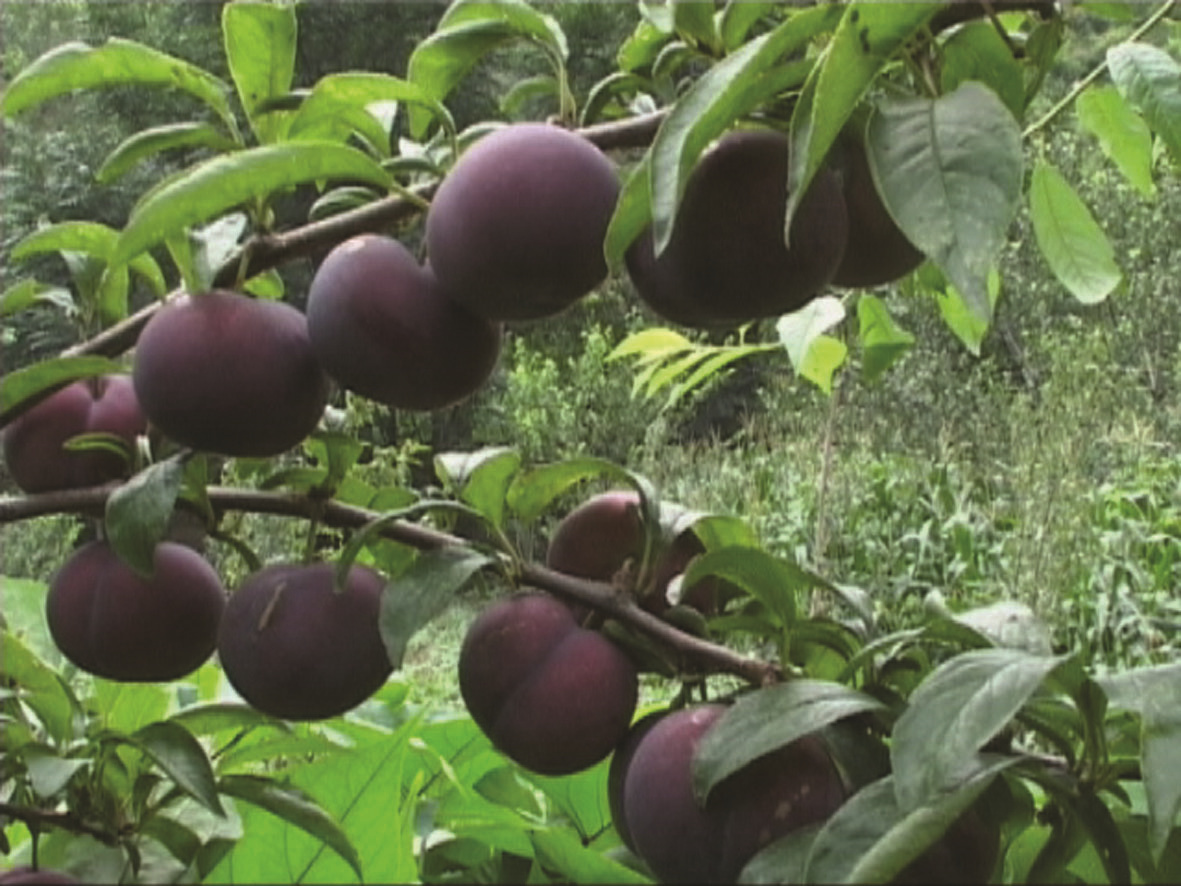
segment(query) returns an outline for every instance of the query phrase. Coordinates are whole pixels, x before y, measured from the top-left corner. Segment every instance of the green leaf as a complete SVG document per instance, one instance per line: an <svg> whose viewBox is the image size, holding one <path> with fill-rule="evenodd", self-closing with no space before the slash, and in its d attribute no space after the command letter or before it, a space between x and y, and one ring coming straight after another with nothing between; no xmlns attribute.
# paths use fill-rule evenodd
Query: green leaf
<svg viewBox="0 0 1181 886"><path fill-rule="evenodd" d="M74 719L82 713L64 682L55 670L39 659L26 644L6 630L0 636L0 674L22 689L21 698L43 723L49 735L59 743L65 743L74 736Z"/></svg>
<svg viewBox="0 0 1181 886"><path fill-rule="evenodd" d="M944 834L948 827L976 801L1000 771L1016 763L1016 757L999 757L977 761L969 776L953 789L936 795L920 806L908 808L898 803L895 776L888 776L864 787L836 811L820 830L811 846L803 882L888 883Z"/></svg>
<svg viewBox="0 0 1181 886"><path fill-rule="evenodd" d="M229 85L203 69L177 58L136 42L115 37L95 48L79 42L63 44L42 55L12 79L0 100L0 111L7 116L15 115L45 101L77 90L128 85L177 88L195 96L214 110L225 124L233 130L233 116L228 103Z"/></svg>
<svg viewBox="0 0 1181 886"><path fill-rule="evenodd" d="M214 813L224 816L211 763L203 747L190 732L178 723L169 721L160 721L146 726L129 736L130 740L147 754L182 790Z"/></svg>
<svg viewBox="0 0 1181 886"><path fill-rule="evenodd" d="M0 380L0 425L5 424L24 411L26 402L45 391L63 386L77 380L111 374L120 374L125 370L121 365L105 357L85 356L81 357L62 357L38 362L20 369L7 371Z"/></svg>
<svg viewBox="0 0 1181 886"><path fill-rule="evenodd" d="M720 38L715 21L715 5L713 0L669 0L671 5L674 28L681 36L712 52L720 50Z"/></svg>
<svg viewBox="0 0 1181 886"><path fill-rule="evenodd" d="M227 3L222 9L222 28L225 53L240 101L260 142L268 145L278 134L280 122L276 115L260 116L256 111L260 103L287 93L291 86L295 65L297 29L297 19L294 5L250 2Z"/></svg>
<svg viewBox="0 0 1181 886"><path fill-rule="evenodd" d="M109 184L143 161L165 151L180 148L207 148L219 152L231 151L239 147L238 143L210 124L202 122L182 122L144 129L123 141L106 157L95 175L96 183Z"/></svg>
<svg viewBox="0 0 1181 886"><path fill-rule="evenodd" d="M811 66L810 61L781 64L784 56L799 49L819 33L835 25L841 13L839 6L823 5L794 14L774 30L748 43L709 70L678 100L660 127L650 150L652 224L656 254L663 252L671 237L674 219L688 179L701 152L734 121L795 80L800 83Z"/></svg>
<svg viewBox="0 0 1181 886"><path fill-rule="evenodd" d="M763 550L744 546L734 546L707 552L694 559L684 573L682 587L687 590L706 576L715 575L739 587L764 604L781 626L789 627L795 622L797 606L796 592L809 589L822 581L793 562L773 555Z"/></svg>
<svg viewBox="0 0 1181 886"><path fill-rule="evenodd" d="M899 328L894 322L882 300L870 294L862 294L858 301L857 309L862 347L862 375L868 383L874 381L890 366L914 345L915 339L913 335Z"/></svg>
<svg viewBox="0 0 1181 886"><path fill-rule="evenodd" d="M1017 120L1021 120L1025 109L1026 99L1024 76L1020 65L1006 41L990 21L980 20L966 23L954 31L942 46L941 86L944 93L952 92L962 83L972 80L979 81L994 91Z"/></svg>
<svg viewBox="0 0 1181 886"><path fill-rule="evenodd" d="M1181 663L1142 668L1098 678L1097 682L1106 691L1110 707L1136 711L1141 717L1141 741L1142 775L1148 802L1149 824L1149 841L1154 864L1160 865L1170 834L1181 811Z"/></svg>
<svg viewBox="0 0 1181 886"><path fill-rule="evenodd" d="M217 787L219 792L255 805L301 829L329 846L346 861L359 878L363 876L358 852L338 823L310 796L295 786L283 784L271 778L251 775L227 775L218 780Z"/></svg>
<svg viewBox="0 0 1181 886"><path fill-rule="evenodd" d="M522 521L529 522L535 521L552 501L575 485L589 479L600 477L614 481L623 481L647 494L648 482L641 477L610 461L591 457L580 457L542 466L516 476L508 490L507 505Z"/></svg>
<svg viewBox="0 0 1181 886"><path fill-rule="evenodd" d="M723 48L729 53L744 43L751 27L777 5L773 2L759 2L759 0L728 0L718 18L718 29Z"/></svg>
<svg viewBox="0 0 1181 886"><path fill-rule="evenodd" d="M184 464L178 456L145 468L113 492L107 500L104 520L108 540L118 557L144 577L150 577L153 572L155 548L165 537L174 506L184 478Z"/></svg>
<svg viewBox="0 0 1181 886"><path fill-rule="evenodd" d="M738 882L742 884L765 884L769 886L788 883L807 883L804 877L809 854L824 822L817 822L797 829L764 847L746 863L739 875Z"/></svg>
<svg viewBox="0 0 1181 886"><path fill-rule="evenodd" d="M978 750L1010 722L1051 671L1065 660L1060 657L1035 656L1009 649L984 649L965 652L943 663L922 682L909 699L909 705L896 722L892 735L891 758L899 804L903 810L914 810L964 778L965 770L973 766Z"/></svg>
<svg viewBox="0 0 1181 886"><path fill-rule="evenodd" d="M657 359L675 354L693 347L693 343L683 335L671 329L660 327L650 327L629 335L624 339L607 355L606 360L610 361L633 355L639 355L642 360Z"/></svg>
<svg viewBox="0 0 1181 886"><path fill-rule="evenodd" d="M671 29L665 30L646 20L641 20L631 34L620 46L616 53L616 61L621 71L629 73L637 71L652 64L665 44L672 39Z"/></svg>
<svg viewBox="0 0 1181 886"><path fill-rule="evenodd" d="M27 646L32 654L51 667L60 667L64 659L49 633L46 611L45 598L49 588L46 582L26 579L0 574L0 599L3 603L3 611L0 625ZM63 542L72 542L71 538L66 537Z"/></svg>
<svg viewBox="0 0 1181 886"><path fill-rule="evenodd" d="M975 356L980 356L983 340L989 329L989 320L979 317L956 288L948 284L945 289L934 293L942 317L947 326ZM990 312L994 309L1000 294L1000 275L992 268L987 281Z"/></svg>
<svg viewBox="0 0 1181 886"><path fill-rule="evenodd" d="M992 319L987 277L1017 209L1023 185L1023 154L1020 131L1014 118L991 90L976 82L965 82L954 92L933 100L918 98L882 102L868 123L868 144L881 193L901 230L912 243L939 266L976 316L986 323Z"/></svg>
<svg viewBox="0 0 1181 886"><path fill-rule="evenodd" d="M1117 89L1111 86L1091 85L1075 100L1075 109L1081 124L1098 139L1101 150L1113 162L1128 181L1146 198L1154 198L1157 191L1152 175L1152 135L1144 119L1129 106Z"/></svg>
<svg viewBox="0 0 1181 886"><path fill-rule="evenodd" d="M788 231L796 210L815 174L819 170L838 134L882 67L923 27L940 6L929 3L854 3L846 5L833 4L843 15L834 35L808 79L793 111L790 130L791 145L788 182L789 196L784 230Z"/></svg>
<svg viewBox="0 0 1181 886"><path fill-rule="evenodd" d="M650 85L643 77L623 71L615 71L602 79L592 86L588 93L580 113L579 125L585 127L600 121L609 107L612 100L622 96L629 96L650 89Z"/></svg>
<svg viewBox="0 0 1181 886"><path fill-rule="evenodd" d="M693 758L693 788L699 804L704 804L714 786L754 761L830 724L858 713L884 710L885 706L875 698L836 683L809 679L795 679L743 695L705 734Z"/></svg>
<svg viewBox="0 0 1181 886"><path fill-rule="evenodd" d="M1116 263L1112 246L1086 206L1054 166L1043 160L1033 170L1029 194L1031 219L1040 250L1057 279L1083 304L1096 304L1103 301L1122 281L1123 275Z"/></svg>
<svg viewBox="0 0 1181 886"><path fill-rule="evenodd" d="M89 761L82 759L63 758L44 746L32 745L21 750L33 793L39 798L50 799L64 789L69 781L77 771L87 766Z"/></svg>
<svg viewBox="0 0 1181 886"><path fill-rule="evenodd" d="M1176 164L1181 164L1181 65L1164 50L1146 43L1120 43L1107 50L1107 65L1116 86L1125 99L1140 111L1149 126L1167 146Z"/></svg>
<svg viewBox="0 0 1181 886"><path fill-rule="evenodd" d="M422 627L438 615L477 572L495 561L489 556L468 548L445 547L421 553L407 569L388 584L382 594L379 625L388 656L395 670L401 667L409 640Z"/></svg>
<svg viewBox="0 0 1181 886"><path fill-rule="evenodd" d="M556 869L561 875L564 882L584 884L618 883L627 884L645 884L653 882L641 873L609 857L599 850L584 846L578 835L567 829L550 828L529 831L529 836L538 857L549 868Z"/></svg>
<svg viewBox="0 0 1181 886"><path fill-rule="evenodd" d="M111 259L113 263L124 262L183 228L211 220L253 199L264 197L280 189L320 180L353 179L388 188L393 180L379 165L357 149L329 142L306 141L260 147L208 160L151 193L134 208Z"/></svg>
<svg viewBox="0 0 1181 886"><path fill-rule="evenodd" d="M706 358L685 378L675 385L664 405L664 409L671 409L681 398L707 381L728 365L740 359L770 350L774 350L774 346L751 345L747 346L724 347L709 351Z"/></svg>
<svg viewBox="0 0 1181 886"><path fill-rule="evenodd" d="M628 248L645 229L651 218L651 201L650 178L651 152L650 148L624 179L604 240L604 255L609 268L614 272L618 272L623 265Z"/></svg>
<svg viewBox="0 0 1181 886"><path fill-rule="evenodd" d="M102 223L82 221L66 221L45 226L21 239L12 249L11 258L20 262L32 256L52 252L72 251L95 257L108 264L118 238L118 232Z"/></svg>
<svg viewBox="0 0 1181 886"><path fill-rule="evenodd" d="M49 304L69 314L77 311L72 295L68 289L49 285L32 278L23 278L0 294L0 317L6 317L37 304Z"/></svg>
<svg viewBox="0 0 1181 886"><path fill-rule="evenodd" d="M510 447L488 447L471 453L442 453L435 457L436 470L441 479L448 481L459 493L462 500L489 519L498 528L503 528L507 492L521 465L521 453Z"/></svg>
<svg viewBox="0 0 1181 886"><path fill-rule="evenodd" d="M408 61L406 78L440 102L481 58L493 49L514 40L524 39L542 47L556 64L568 55L565 38L556 20L535 10L523 0L460 0L450 6L432 35L417 44ZM426 133L428 119L420 109L411 107L409 117L411 136L420 140Z"/></svg>
<svg viewBox="0 0 1181 886"><path fill-rule="evenodd" d="M163 717L169 706L170 694L160 683L133 683L95 678L93 691L90 700L96 710L100 712L99 716L104 728L120 732L130 733Z"/></svg>
<svg viewBox="0 0 1181 886"><path fill-rule="evenodd" d="M783 316L777 321L776 328L781 343L787 352L796 373L814 383L826 393L831 393L832 376L845 360L847 348L843 342L822 333L838 324L845 318L845 310L839 299L831 296L819 296L798 310Z"/></svg>
<svg viewBox="0 0 1181 886"><path fill-rule="evenodd" d="M245 704L229 702L211 702L206 704L192 705L172 715L169 720L179 724L192 734L199 736L210 735L227 730L241 730L265 726L291 733L291 726L285 722L262 713Z"/></svg>
<svg viewBox="0 0 1181 886"><path fill-rule="evenodd" d="M499 100L500 109L510 120L525 113L530 102L539 99L553 99L544 105L555 111L561 102L560 84L555 76L546 74L525 78L517 81Z"/></svg>

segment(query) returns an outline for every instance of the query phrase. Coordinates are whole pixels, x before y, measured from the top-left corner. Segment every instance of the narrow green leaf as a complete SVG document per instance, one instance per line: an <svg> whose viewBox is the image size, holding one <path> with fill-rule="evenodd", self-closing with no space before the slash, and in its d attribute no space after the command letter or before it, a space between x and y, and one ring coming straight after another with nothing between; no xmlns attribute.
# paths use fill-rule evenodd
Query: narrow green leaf
<svg viewBox="0 0 1181 886"><path fill-rule="evenodd" d="M508 488L522 465L519 451L509 447L487 447L472 453L444 453L435 457L436 469L441 478L448 480L459 493L462 500L489 519L498 528L503 527Z"/></svg>
<svg viewBox="0 0 1181 886"><path fill-rule="evenodd" d="M1123 276L1116 262L1112 246L1085 204L1054 166L1045 161L1040 161L1033 171L1029 193L1031 219L1040 251L1057 279L1083 304L1095 304L1104 300L1122 282Z"/></svg>
<svg viewBox="0 0 1181 886"><path fill-rule="evenodd" d="M934 293L941 316L948 327L975 356L979 356L984 338L989 329L990 321L981 317L974 311L956 288L948 284L945 289ZM990 317L1000 295L1000 278L995 269L991 269L987 283L988 289Z"/></svg>
<svg viewBox="0 0 1181 886"><path fill-rule="evenodd" d="M715 5L713 0L669 0L672 7L673 24L677 33L701 47L714 52L720 49L720 38L715 21Z"/></svg>
<svg viewBox="0 0 1181 886"><path fill-rule="evenodd" d="M546 108L551 112L557 112L561 99L560 85L557 78L549 74L544 74L518 80L499 100L500 111L510 119L516 118L526 113L530 102L542 99L550 99L542 104L542 110L534 113L544 113Z"/></svg>
<svg viewBox="0 0 1181 886"><path fill-rule="evenodd" d="M713 787L757 759L843 718L857 714L886 709L877 699L836 683L807 679L796 679L743 695L704 736L695 754L693 764L693 789L699 803L704 804Z"/></svg>
<svg viewBox="0 0 1181 886"><path fill-rule="evenodd" d="M64 744L74 737L74 721L76 716L81 718L82 713L63 680L56 671L36 656L22 640L5 630L0 636L0 673L10 682L22 690L21 698L44 724L47 733L57 742Z"/></svg>
<svg viewBox="0 0 1181 886"><path fill-rule="evenodd" d="M823 163L838 134L882 67L896 56L898 50L920 30L940 7L935 3L853 3L832 5L843 14L835 33L808 79L793 111L790 130L791 145L788 182L789 197L784 231L788 231L796 210L812 179Z"/></svg>
<svg viewBox="0 0 1181 886"><path fill-rule="evenodd" d="M718 29L723 48L730 53L744 42L751 27L755 24L775 6L775 2L760 2L760 0L728 0L718 18Z"/></svg>
<svg viewBox="0 0 1181 886"><path fill-rule="evenodd" d="M805 591L820 582L818 578L789 560L775 556L763 550L738 545L706 552L693 560L683 575L682 588L688 589L707 576L717 576L737 586L764 604L774 616L780 626L789 627L795 622L797 607L797 592Z"/></svg>
<svg viewBox="0 0 1181 886"><path fill-rule="evenodd" d="M785 70L802 80L812 62L779 64L784 56L799 49L818 34L834 26L842 13L838 5L822 5L794 14L774 30L753 40L710 69L678 100L661 126L651 147L650 176L653 233L657 256L665 249L671 237L674 219L689 176L701 152L734 121L785 86L783 76Z"/></svg>
<svg viewBox="0 0 1181 886"><path fill-rule="evenodd" d="M616 52L616 61L621 71L629 73L638 71L652 64L665 44L672 39L671 29L665 30L646 20L641 20L633 31Z"/></svg>
<svg viewBox="0 0 1181 886"><path fill-rule="evenodd" d="M623 265L627 250L646 228L651 219L651 200L650 179L651 149L648 149L640 162L636 164L623 182L604 240L604 256L611 271L618 271Z"/></svg>
<svg viewBox="0 0 1181 886"><path fill-rule="evenodd" d="M681 398L707 381L727 366L739 359L772 350L776 350L774 346L749 345L745 346L726 347L713 352L691 373L673 388L664 406L665 409L671 409Z"/></svg>
<svg viewBox="0 0 1181 886"><path fill-rule="evenodd" d="M118 232L102 223L82 221L66 221L45 226L21 239L12 249L11 258L17 261L22 261L32 256L52 252L71 251L95 257L107 263L118 239Z"/></svg>
<svg viewBox="0 0 1181 886"><path fill-rule="evenodd" d="M138 573L148 578L153 572L155 550L166 534L170 518L183 481L185 467L178 456L150 466L137 474L112 493L107 500L104 521L109 542L118 556Z"/></svg>
<svg viewBox="0 0 1181 886"><path fill-rule="evenodd" d="M528 834L539 859L543 860L547 868L552 868L559 872L564 882L590 884L604 883L637 884L652 883L650 879L632 868L620 863L597 849L585 846L576 833L568 829L551 828L530 830Z"/></svg>
<svg viewBox="0 0 1181 886"><path fill-rule="evenodd" d="M875 380L914 345L915 339L913 335L899 328L894 322L882 300L870 294L863 294L858 301L857 309L862 347L862 375L868 383Z"/></svg>
<svg viewBox="0 0 1181 886"><path fill-rule="evenodd" d="M148 755L181 789L216 814L225 815L221 805L211 763L204 749L194 736L180 724L172 721L160 721L144 727L131 735L130 739Z"/></svg>
<svg viewBox="0 0 1181 886"><path fill-rule="evenodd" d="M207 148L219 152L235 150L239 145L217 128L205 122L182 122L144 129L121 142L105 159L95 175L98 184L109 184L143 161L165 151L180 148Z"/></svg>
<svg viewBox="0 0 1181 886"><path fill-rule="evenodd" d="M359 878L363 876L358 853L348 836L336 821L311 797L303 791L291 785L286 785L267 777L248 775L226 775L217 782L218 792L255 805L300 828L328 845L347 862Z"/></svg>
<svg viewBox="0 0 1181 886"><path fill-rule="evenodd" d="M647 356L664 356L673 354L693 347L693 343L679 332L663 327L651 327L629 335L614 348L605 359L609 361L636 354Z"/></svg>
<svg viewBox="0 0 1181 886"><path fill-rule="evenodd" d="M111 258L113 263L124 262L183 228L211 220L253 199L267 196L279 189L320 180L355 179L385 188L391 185L391 176L360 150L329 142L306 141L266 146L211 159L199 165L152 193L135 207Z"/></svg>
<svg viewBox="0 0 1181 886"><path fill-rule="evenodd" d="M933 100L918 98L881 102L868 123L868 146L882 195L906 237L939 266L978 318L988 323L992 319L987 277L1018 207L1023 185L1023 152L1018 124L994 92L977 82L965 82L954 92Z"/></svg>
<svg viewBox="0 0 1181 886"><path fill-rule="evenodd" d="M0 100L0 110L7 116L15 115L48 100L77 90L128 85L177 88L195 96L213 109L224 122L232 128L233 118L228 101L229 85L203 69L175 57L136 42L115 37L97 48L78 42L67 43L50 50L22 70L9 84Z"/></svg>
<svg viewBox="0 0 1181 886"><path fill-rule="evenodd" d="M966 769L973 766L978 750L1007 725L1063 658L1032 655L1009 649L982 649L963 653L942 664L921 683L910 698L909 706L896 723L892 734L891 758L899 804L904 811L916 809L963 778Z"/></svg>
<svg viewBox="0 0 1181 886"><path fill-rule="evenodd" d="M594 84L589 91L580 112L579 125L585 127L600 121L605 115L612 101L621 97L632 96L651 87L643 77L623 71L615 71Z"/></svg>
<svg viewBox="0 0 1181 886"><path fill-rule="evenodd" d="M1144 119L1129 106L1117 89L1111 86L1091 85L1075 100L1075 109L1081 124L1097 138L1101 149L1108 158L1112 160L1123 175L1144 197L1153 198L1157 191L1152 175L1152 135Z"/></svg>
<svg viewBox="0 0 1181 886"><path fill-rule="evenodd" d="M970 80L980 81L996 93L1017 120L1022 120L1026 102L1024 75L1020 63L1016 60L1010 47L990 20L981 20L967 23L955 30L942 46L943 63L940 70L942 91L946 93L954 91L959 85Z"/></svg>
<svg viewBox="0 0 1181 886"><path fill-rule="evenodd" d="M260 103L287 93L291 86L295 67L297 20L294 4L251 3L227 3L222 9L223 43L229 68L241 103L260 142L265 145L275 140L280 123L277 115L260 116L255 112Z"/></svg>
<svg viewBox="0 0 1181 886"><path fill-rule="evenodd" d="M710 356L712 349L708 347L698 346L686 353L673 356L666 360L652 373L646 378L645 395L650 397L657 393L660 389L671 383L679 376L683 374Z"/></svg>
<svg viewBox="0 0 1181 886"><path fill-rule="evenodd" d="M1149 126L1166 144L1176 164L1181 165L1181 64L1161 48L1145 43L1120 43L1107 50L1107 64L1115 84L1124 98L1139 110Z"/></svg>
<svg viewBox="0 0 1181 886"><path fill-rule="evenodd" d="M63 357L42 361L23 368L6 372L0 380L0 424L5 424L22 412L25 403L45 391L56 388L77 380L110 374L121 374L124 370L121 364L104 357L85 356L81 357Z"/></svg>
<svg viewBox="0 0 1181 886"><path fill-rule="evenodd" d="M608 460L590 457L581 457L541 466L515 476L507 495L507 505L519 518L527 522L535 521L554 499L575 485L589 479L599 477L615 481L621 481L641 490L645 496L650 485L645 479Z"/></svg>
<svg viewBox="0 0 1181 886"><path fill-rule="evenodd" d="M227 730L240 730L264 726L271 727L290 733L292 728L287 723L260 712L245 704L229 702L211 702L187 707L169 717L170 721L178 723L191 733L198 736L210 735Z"/></svg>
<svg viewBox="0 0 1181 886"><path fill-rule="evenodd" d="M67 289L46 284L33 278L23 278L0 294L0 317L6 317L38 304L50 304L68 313L73 313L76 309L72 294Z"/></svg>
<svg viewBox="0 0 1181 886"><path fill-rule="evenodd" d="M379 621L380 631L391 664L397 669L401 667L407 646L413 635L443 610L476 573L495 562L490 556L471 549L446 547L421 553L407 569L388 584L382 593Z"/></svg>

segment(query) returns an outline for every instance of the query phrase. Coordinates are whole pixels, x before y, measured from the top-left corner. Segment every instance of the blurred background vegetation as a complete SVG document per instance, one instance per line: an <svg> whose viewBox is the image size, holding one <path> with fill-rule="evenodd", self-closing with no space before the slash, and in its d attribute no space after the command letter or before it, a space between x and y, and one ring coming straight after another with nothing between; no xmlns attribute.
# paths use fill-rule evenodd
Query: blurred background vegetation
<svg viewBox="0 0 1181 886"><path fill-rule="evenodd" d="M872 593L884 625L897 628L922 620L926 594L938 590L954 610L1008 598L1028 603L1053 627L1058 648L1082 648L1101 668L1162 662L1181 652L1181 350L1181 252L1178 248L1181 182L1161 164L1156 197L1147 200L1125 183L1068 111L1028 143L1029 156L1049 155L1075 185L1114 243L1127 283L1103 305L1077 304L1042 265L1027 218L1018 218L999 264L1004 286L995 325L976 358L944 326L935 303L895 287L881 293L897 321L918 343L881 381L869 386L848 368L830 398L794 377L785 355L755 357L669 411L631 395L631 369L604 358L627 333L651 324L624 278L616 278L561 317L509 329L500 367L488 387L460 407L428 416L396 415L362 401L342 402L352 428L376 447L368 471L429 482L432 452L512 444L532 463L587 453L622 462L653 479L664 496L694 508L737 514L751 522L769 548ZM14 270L6 259L13 245L44 220L95 219L119 227L141 191L193 156L151 161L109 187L96 187L92 175L111 148L136 129L181 118L183 95L115 89L54 101L5 126L0 185L0 286L10 285L19 271L68 286L66 267L47 262ZM3 82L44 51L72 38L96 43L111 35L130 37L228 76L220 46L220 3L63 2L0 3ZM302 2L297 87L335 70L366 69L402 74L411 49L433 26L445 3ZM569 37L574 92L580 98L613 67L613 50L636 23L633 3L547 4ZM73 544L77 523L57 516L0 528L0 572L47 580ZM460 125L508 115L498 101L512 83L539 70L540 60L523 48L497 53L463 83L450 103ZM1135 23L1071 15L1066 46L1031 120L1102 60L1104 49ZM5 319L0 341L6 370L52 355L80 337L74 322L59 311L38 308ZM427 697L456 700L450 662L474 600L442 619L409 656L407 675ZM287 521L243 516L232 527L269 559L294 549L303 530ZM281 269L290 293L300 302L314 268L300 262ZM555 518L523 536L525 550L539 557ZM241 576L242 564L227 553L218 564L231 579ZM1173 21L1162 36L1181 52L1181 27ZM527 105L516 113L535 118L553 109ZM295 204L283 227L303 222ZM0 471L0 493L16 492ZM769 340L772 323L752 334Z"/></svg>

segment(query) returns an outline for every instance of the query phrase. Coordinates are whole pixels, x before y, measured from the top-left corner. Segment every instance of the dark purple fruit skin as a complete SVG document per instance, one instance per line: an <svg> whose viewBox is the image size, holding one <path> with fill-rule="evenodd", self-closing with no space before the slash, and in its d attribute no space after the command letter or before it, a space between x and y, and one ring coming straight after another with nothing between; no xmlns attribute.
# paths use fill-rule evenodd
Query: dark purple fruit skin
<svg viewBox="0 0 1181 886"><path fill-rule="evenodd" d="M555 530L547 549L546 563L549 568L573 576L609 583L629 559L637 569L643 553L644 538L640 516L639 494L624 490L614 490L593 496L564 517ZM704 551L704 547L692 531L686 531L677 537L662 553L655 565L651 589L639 602L649 610L658 613L668 608L667 587L672 578L684 571L692 558ZM719 583L707 578L691 589L685 603L703 612L712 612L716 609Z"/></svg>
<svg viewBox="0 0 1181 886"><path fill-rule="evenodd" d="M458 160L433 197L426 221L426 243L431 264L447 295L489 320L529 320L555 315L597 287L608 275L602 246L619 191L619 180L612 162L585 138L559 127L529 122L506 126L482 138Z"/></svg>
<svg viewBox="0 0 1181 886"><path fill-rule="evenodd" d="M475 722L501 752L525 768L546 775L561 775L581 771L606 758L626 733L637 703L638 683L635 667L624 653L602 634L579 627L569 609L560 601L548 595L527 592L492 604L473 622L462 645L459 663L459 680L462 697Z"/></svg>
<svg viewBox="0 0 1181 886"><path fill-rule="evenodd" d="M879 195L871 173L863 139L854 130L842 134L834 152L843 180L842 188L848 215L848 237L844 255L832 281L833 285L848 287L867 287L883 285L903 277L923 263L925 257L905 236L891 217Z"/></svg>
<svg viewBox="0 0 1181 886"><path fill-rule="evenodd" d="M92 542L77 550L52 579L46 601L48 627L56 645L80 669L107 679L130 682L152 682L178 679L198 668L214 651L219 621L225 607L226 592L214 568L190 547L168 541L157 545L154 555L154 573L150 579L142 578L118 558L106 542Z"/></svg>
<svg viewBox="0 0 1181 886"><path fill-rule="evenodd" d="M133 373L136 394L150 422L181 445L230 456L267 457L284 452L303 440L317 425L327 401L328 381L312 350L303 314L284 303L258 300L228 291L214 291L197 296L185 295L161 308L145 327L137 343Z"/></svg>
<svg viewBox="0 0 1181 886"><path fill-rule="evenodd" d="M667 714L662 710L649 713L632 725L623 739L614 750L608 772L608 801L613 823L624 845L634 853L636 848L628 827L624 810L624 788L627 771L636 750L644 736Z"/></svg>
<svg viewBox="0 0 1181 886"><path fill-rule="evenodd" d="M360 704L379 689L393 671L379 631L380 596L385 582L377 572L364 566L352 566L343 592L335 593L333 564L309 565L272 565L251 575L230 598L216 641L220 662L232 686L254 709L287 720L320 720L341 714Z"/></svg>
<svg viewBox="0 0 1181 886"><path fill-rule="evenodd" d="M663 883L733 882L748 861L771 842L802 827L828 818L845 800L845 789L821 739L808 735L756 761L715 786L704 808L696 802L692 788L691 764L703 737L727 710L723 705L705 704L668 714L644 735L633 753L624 781L623 812L636 852Z"/></svg>
<svg viewBox="0 0 1181 886"><path fill-rule="evenodd" d="M988 882L997 863L1000 846L1000 830L996 825L987 823L974 808L970 808L952 824L941 838L899 874L894 882L908 884L923 884L956 886Z"/></svg>
<svg viewBox="0 0 1181 886"><path fill-rule="evenodd" d="M0 884L15 886L22 884L42 886L67 886L83 882L63 872L42 869L34 870L27 866L22 866L0 873Z"/></svg>
<svg viewBox="0 0 1181 886"><path fill-rule="evenodd" d="M68 439L84 433L108 433L121 437L133 450L137 436L146 432L147 422L137 401L130 376L103 376L71 383L16 418L5 430L3 436L4 459L13 478L22 492L33 493L95 485L126 477L129 463L112 452L102 450L68 451L63 448Z"/></svg>
<svg viewBox="0 0 1181 886"><path fill-rule="evenodd" d="M689 178L667 249L655 258L652 236L641 234L625 255L629 274L641 299L663 317L686 325L706 327L781 315L802 308L830 282L845 252L848 222L838 176L826 169L817 173L792 222L790 248L784 244L783 229L786 214L789 141L779 132L746 130L729 133L704 153Z"/></svg>
<svg viewBox="0 0 1181 886"><path fill-rule="evenodd" d="M395 408L422 411L442 409L465 399L483 385L495 368L501 341L501 327L477 315L444 296L431 268L422 266L399 241L383 236L365 233L336 246L321 263L311 283L307 306L307 325L312 346L322 366L342 387Z"/></svg>

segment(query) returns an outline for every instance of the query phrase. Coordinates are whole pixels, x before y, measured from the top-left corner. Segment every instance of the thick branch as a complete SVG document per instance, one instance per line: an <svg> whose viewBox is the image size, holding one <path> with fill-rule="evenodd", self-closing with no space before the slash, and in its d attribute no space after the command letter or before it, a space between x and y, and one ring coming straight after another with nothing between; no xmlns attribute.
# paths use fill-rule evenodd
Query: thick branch
<svg viewBox="0 0 1181 886"><path fill-rule="evenodd" d="M530 562L520 567L519 574L524 583L587 606L633 628L709 672L733 674L759 686L781 679L781 670L774 664L741 656L729 648L688 634L659 619L607 584L572 577ZM211 487L206 491L216 512L239 511L318 519L323 524L337 528L359 528L382 516L377 512L331 500L323 501L304 496L225 487ZM0 498L0 524L56 513L102 514L108 497L120 484L113 483L102 486L19 497ZM466 538L401 520L384 528L383 534L390 539L424 550L470 544Z"/></svg>
<svg viewBox="0 0 1181 886"><path fill-rule="evenodd" d="M16 805L0 801L0 815L21 821L33 827L51 827L89 836L109 846L118 846L120 842L119 835L88 824L72 813L54 811Z"/></svg>

